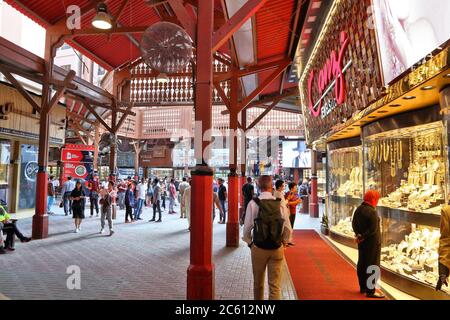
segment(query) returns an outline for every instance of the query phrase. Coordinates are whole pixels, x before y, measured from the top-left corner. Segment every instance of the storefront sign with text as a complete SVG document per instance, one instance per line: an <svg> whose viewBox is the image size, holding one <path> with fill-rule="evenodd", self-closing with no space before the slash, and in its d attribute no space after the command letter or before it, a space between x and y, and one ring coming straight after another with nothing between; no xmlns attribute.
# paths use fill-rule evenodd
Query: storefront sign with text
<svg viewBox="0 0 450 320"><path fill-rule="evenodd" d="M317 82L317 91L319 94L319 99L314 102L313 95L313 86L316 78L314 69L311 71L308 82L308 98L309 108L312 115L317 118L320 114L322 118L326 117L335 107L344 104L346 97L346 87L344 73L347 68L351 65L351 61L347 63L347 65L343 66L343 59L349 44L350 40L347 33L343 31L340 36L341 47L338 54L333 50L322 69L319 72ZM324 100L327 94L331 91L334 85L334 99L324 104Z"/></svg>

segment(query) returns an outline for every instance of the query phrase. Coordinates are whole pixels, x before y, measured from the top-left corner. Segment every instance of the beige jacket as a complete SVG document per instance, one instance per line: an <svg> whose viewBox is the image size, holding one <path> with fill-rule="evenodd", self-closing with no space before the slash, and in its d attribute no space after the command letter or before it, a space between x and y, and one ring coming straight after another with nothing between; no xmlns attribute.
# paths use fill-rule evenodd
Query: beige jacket
<svg viewBox="0 0 450 320"><path fill-rule="evenodd" d="M441 216L440 231L441 235L439 243L439 262L446 266L450 269L450 206L445 206L441 212Z"/></svg>

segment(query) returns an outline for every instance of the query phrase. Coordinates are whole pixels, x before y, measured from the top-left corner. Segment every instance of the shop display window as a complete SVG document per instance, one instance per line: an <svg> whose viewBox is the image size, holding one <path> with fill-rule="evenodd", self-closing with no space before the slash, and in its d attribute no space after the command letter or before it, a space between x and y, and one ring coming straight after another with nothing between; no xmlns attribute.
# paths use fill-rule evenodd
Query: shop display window
<svg viewBox="0 0 450 320"><path fill-rule="evenodd" d="M21 147L20 187L19 196L19 209L31 209L35 208L36 192L36 184L38 168L38 147L33 145L29 145L23 144Z"/></svg>
<svg viewBox="0 0 450 320"><path fill-rule="evenodd" d="M8 168L10 161L10 150L11 146L9 142L0 141L0 185L7 185L8 183Z"/></svg>
<svg viewBox="0 0 450 320"><path fill-rule="evenodd" d="M382 196L378 206L408 211L439 215L442 207L446 202L446 158L444 154L444 128L442 122L438 122L380 133L369 137L365 140L366 166L366 188L378 190Z"/></svg>
<svg viewBox="0 0 450 320"><path fill-rule="evenodd" d="M442 121L434 121L429 123L375 133L364 138L364 181L366 190L374 189L380 192L381 196L377 210L381 219L382 245L381 266L389 273L395 276L390 284L403 289L404 285L399 285L402 281L411 280L415 285L420 284L426 294L422 297L431 297L435 292L433 288L438 280L438 250L440 233L439 229L441 209L448 201L448 159L446 150L447 142L446 128ZM450 295L448 288L443 289Z"/></svg>
<svg viewBox="0 0 450 320"><path fill-rule="evenodd" d="M345 147L337 149L328 150L329 163L328 170L329 181L328 182L328 215L330 230L333 236L336 234L342 237L348 238L347 242L351 245L353 243L354 233L352 229L352 215L356 208L361 204L363 196L363 174L362 145L357 146Z"/></svg>

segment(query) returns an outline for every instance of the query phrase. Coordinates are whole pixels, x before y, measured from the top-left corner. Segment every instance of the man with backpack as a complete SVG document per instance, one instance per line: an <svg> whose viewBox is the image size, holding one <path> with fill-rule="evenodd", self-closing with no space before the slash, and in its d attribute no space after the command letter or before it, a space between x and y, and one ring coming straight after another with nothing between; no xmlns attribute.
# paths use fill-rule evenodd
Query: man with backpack
<svg viewBox="0 0 450 320"><path fill-rule="evenodd" d="M254 283L254 300L264 300L264 283L266 268L268 269L269 300L281 300L281 273L285 247L287 246L291 233L289 226L289 221L283 218L281 211L281 200L276 198L272 195L273 187L272 177L265 175L259 178L258 183L261 193L259 197L254 199L248 204L244 224L243 240L248 243L251 249L251 253Z"/></svg>

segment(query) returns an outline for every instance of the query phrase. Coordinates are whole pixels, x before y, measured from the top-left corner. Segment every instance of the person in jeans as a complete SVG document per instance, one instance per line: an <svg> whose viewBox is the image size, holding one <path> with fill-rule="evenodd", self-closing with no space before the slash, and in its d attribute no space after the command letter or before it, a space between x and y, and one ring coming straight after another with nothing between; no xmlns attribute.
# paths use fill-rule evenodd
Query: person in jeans
<svg viewBox="0 0 450 320"><path fill-rule="evenodd" d="M11 221L11 217L8 213L5 206L0 203L0 254L6 253L6 250L11 251L15 251L14 244L14 236L17 236L21 242L27 242L31 241L31 238L25 236L21 233L16 224ZM7 240L3 241L3 230L6 234L6 239Z"/></svg>
<svg viewBox="0 0 450 320"><path fill-rule="evenodd" d="M48 180L47 189L47 213L49 214L53 214L52 209L55 197L55 188L53 182L54 177L52 176L50 176Z"/></svg>
<svg viewBox="0 0 450 320"><path fill-rule="evenodd" d="M384 294L380 291L376 289L376 284L372 287L368 288L368 280L372 275L369 268L374 266L380 268L381 244L380 217L379 219L376 209L380 196L379 192L374 190L368 190L364 197L364 202L355 210L352 221L353 230L356 236L356 241L358 245L358 254L357 273L361 294L366 294L367 297L372 298L384 298Z"/></svg>
<svg viewBox="0 0 450 320"><path fill-rule="evenodd" d="M161 222L162 220L162 214L160 205L161 201L161 190L160 183L158 178L154 178L153 189L152 197L153 209L153 218L148 222L152 222L155 221L156 216L156 211L158 210L159 215L159 219L155 222Z"/></svg>
<svg viewBox="0 0 450 320"><path fill-rule="evenodd" d="M268 269L269 297L270 300L281 300L281 275L285 249L291 234L288 219L283 219L282 238L282 245L277 249L266 249L258 248L253 242L253 236L254 220L259 216L259 207L254 199L248 205L244 223L243 240L248 244L251 249L252 266L254 282L254 300L264 300L264 285L266 269ZM265 175L260 177L258 181L261 192L259 199L264 200L268 199L273 200L277 199L272 194L273 188L272 177ZM280 216L282 219L281 210L281 200L280 203Z"/></svg>
<svg viewBox="0 0 450 320"><path fill-rule="evenodd" d="M174 210L175 200L177 196L177 193L174 179L171 179L169 187L169 214L174 214L176 213Z"/></svg>
<svg viewBox="0 0 450 320"><path fill-rule="evenodd" d="M72 214L72 201L70 197L71 192L75 189L75 182L72 178L71 176L68 176L66 181L63 185L61 192L63 198L62 200L64 205L64 209L65 215L66 216L69 214L73 215Z"/></svg>
<svg viewBox="0 0 450 320"><path fill-rule="evenodd" d="M89 195L90 203L90 217L93 217L94 207L96 212L96 216L98 217L99 213L98 198L99 200L99 191L100 187L99 183L99 179L98 175L94 175L92 180L90 180L88 184L88 188L90 193Z"/></svg>
<svg viewBox="0 0 450 320"><path fill-rule="evenodd" d="M290 217L289 217L292 228L293 229L294 229L297 207L301 202L301 200L298 195L297 188L297 184L294 182L290 182L288 185L289 191L285 194L285 198L290 212Z"/></svg>
<svg viewBox="0 0 450 320"><path fill-rule="evenodd" d="M118 205L120 210L124 210L125 208L125 202L124 204L125 197L125 193L127 189L127 185L125 181L121 179L120 178L118 185L118 194L117 192L118 200Z"/></svg>
<svg viewBox="0 0 450 320"><path fill-rule="evenodd" d="M135 205L135 198L133 190L133 183L129 182L127 186L127 189L125 193L125 197L124 202L126 210L125 217L125 223L133 222L134 221L133 216L133 208ZM129 216L131 220L127 220Z"/></svg>
<svg viewBox="0 0 450 320"><path fill-rule="evenodd" d="M105 219L107 219L110 232L110 236L112 236L114 232L113 230L112 211L112 206L113 198L112 196L115 191L114 190L114 182L110 181L109 181L107 190L103 189L100 191L101 215L101 227L100 234L104 234L105 223Z"/></svg>
<svg viewBox="0 0 450 320"><path fill-rule="evenodd" d="M226 222L226 208L227 194L227 190L224 184L224 180L221 178L218 179L219 186L218 191L218 195L221 207L222 207L222 211L221 214L219 224L225 224Z"/></svg>
<svg viewBox="0 0 450 320"><path fill-rule="evenodd" d="M135 221L139 220L143 220L140 217L143 209L145 198L146 200L147 189L147 185L145 184L145 180L146 179L142 178L136 188L136 195L137 203L135 211Z"/></svg>

